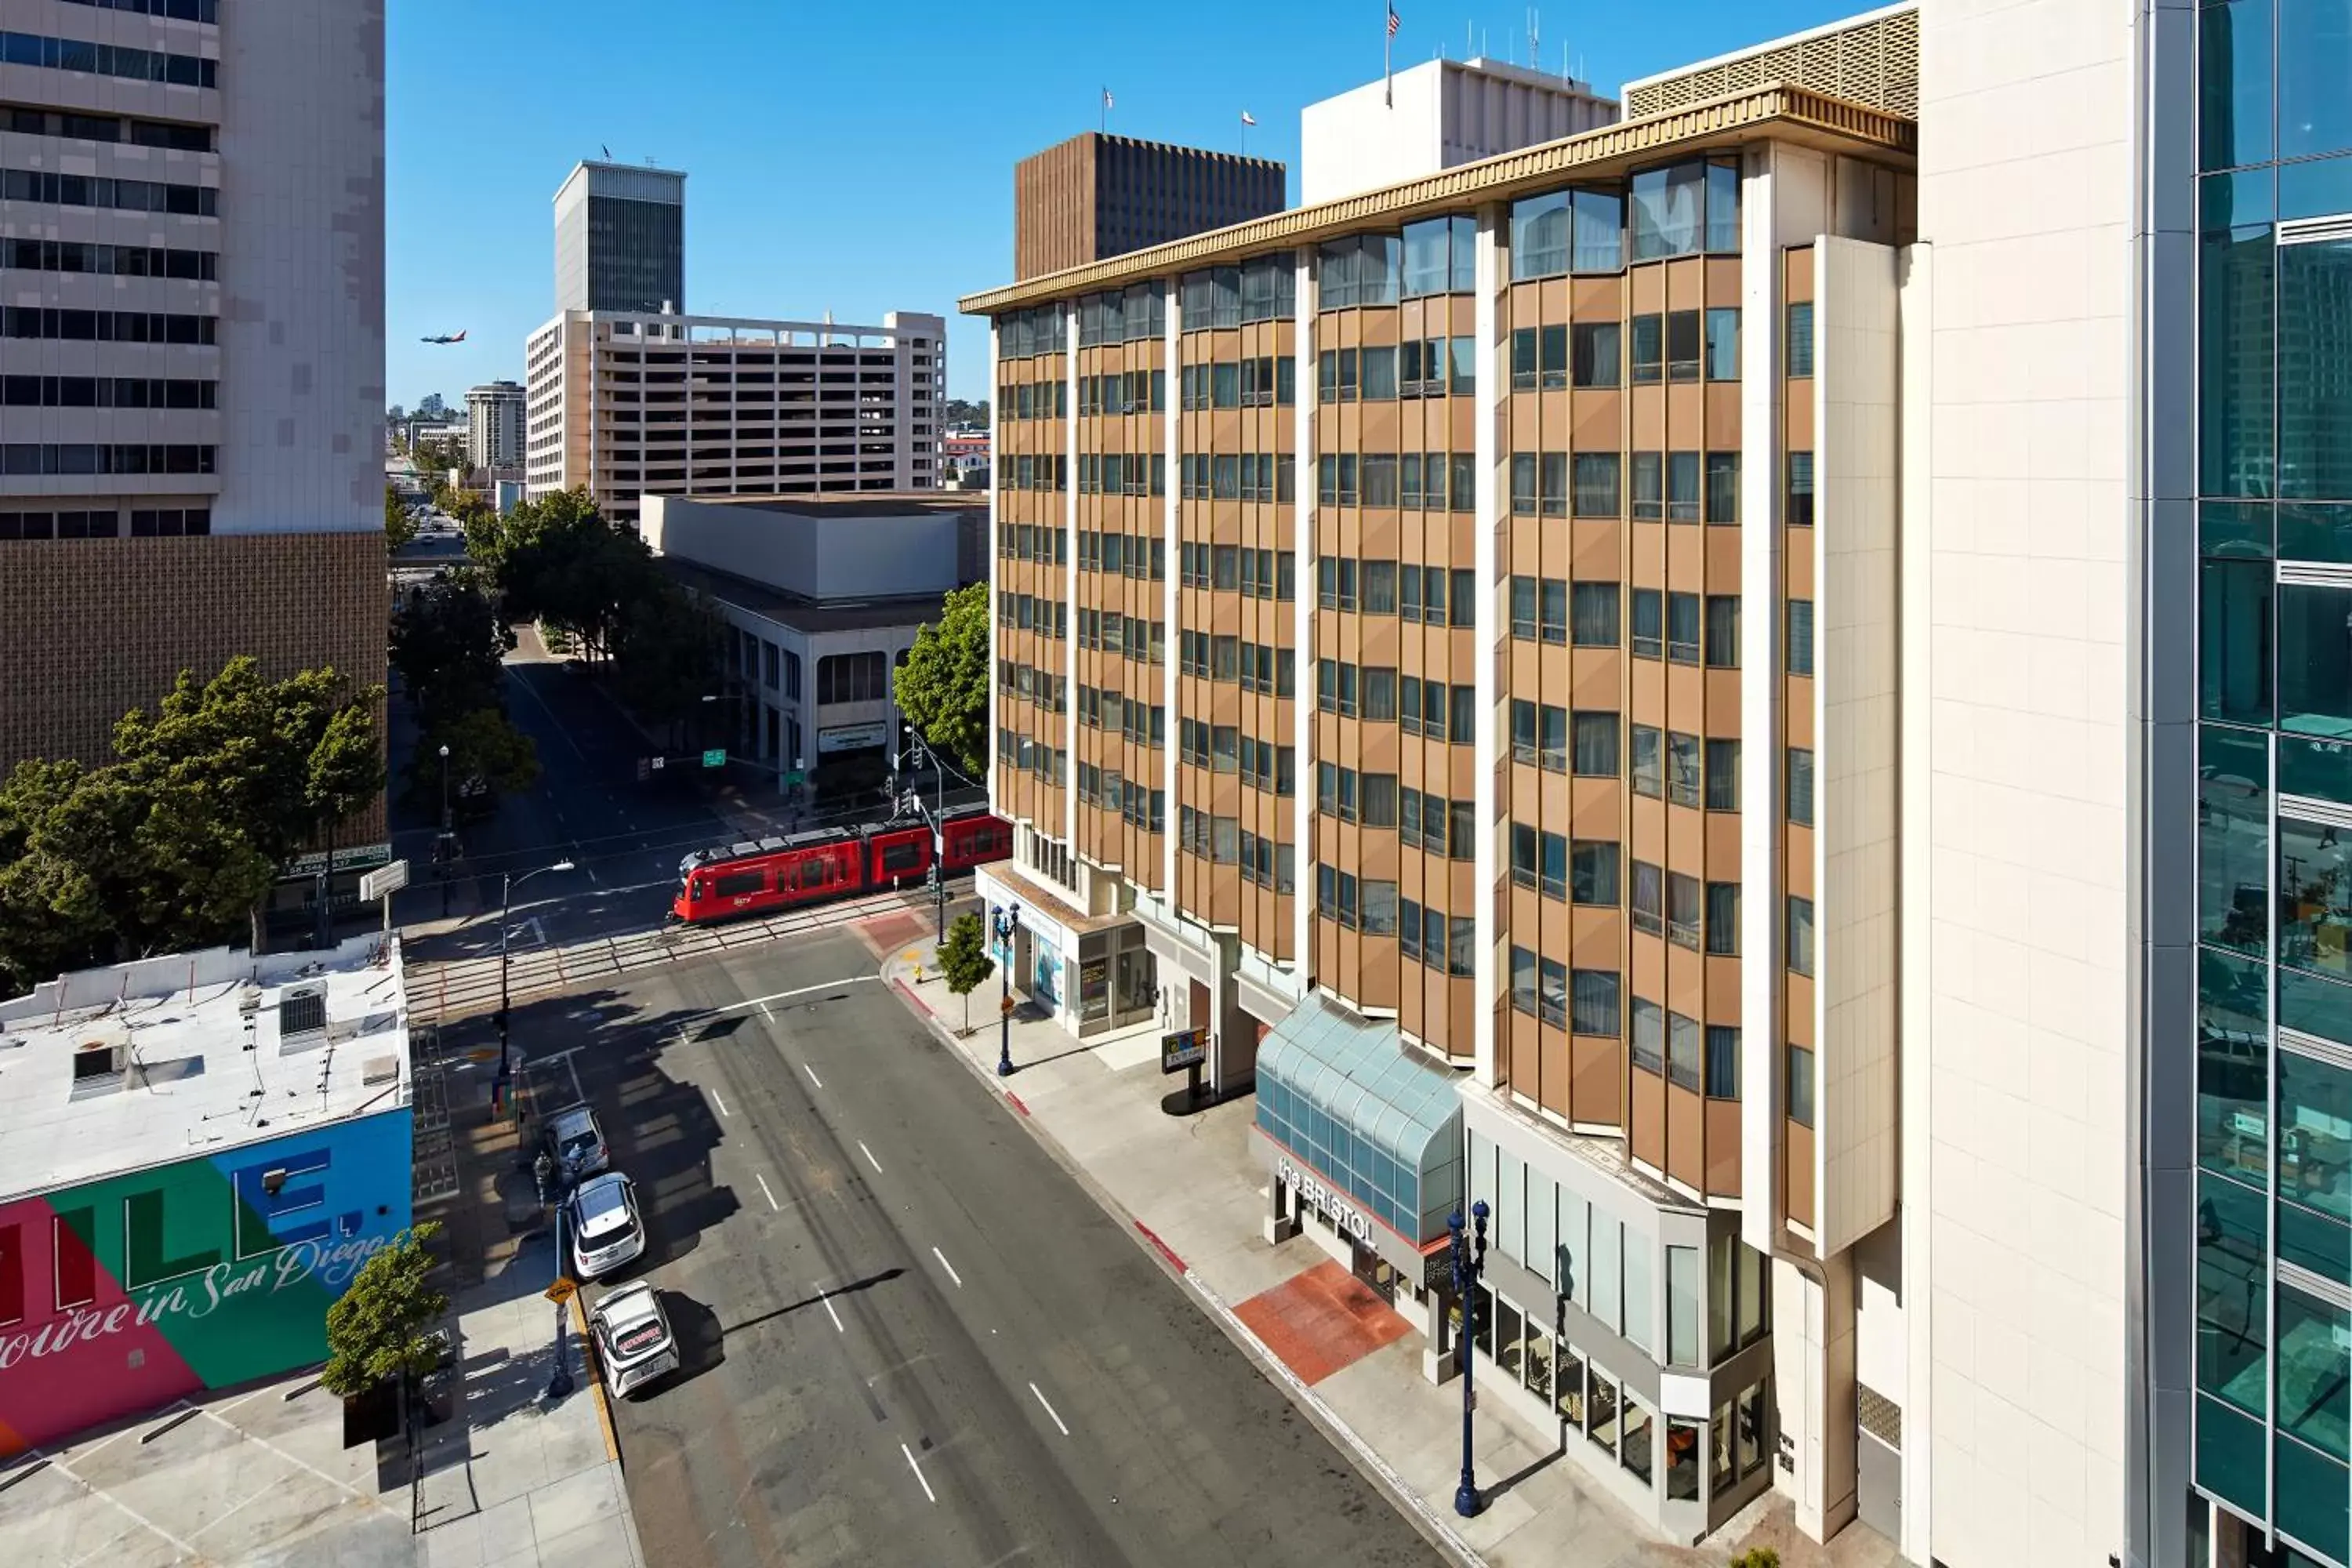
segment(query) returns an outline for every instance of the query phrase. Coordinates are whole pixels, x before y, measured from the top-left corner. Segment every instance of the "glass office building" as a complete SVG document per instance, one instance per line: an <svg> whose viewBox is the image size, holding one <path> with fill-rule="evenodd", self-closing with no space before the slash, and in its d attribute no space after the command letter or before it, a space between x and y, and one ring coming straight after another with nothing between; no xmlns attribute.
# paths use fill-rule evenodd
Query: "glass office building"
<svg viewBox="0 0 2352 1568"><path fill-rule="evenodd" d="M2196 1300L2193 1474L2196 1489L2252 1526L2252 1551L2289 1563L2352 1562L2352 5L2343 0L2234 0L2200 8L2197 67L2198 779Z"/></svg>

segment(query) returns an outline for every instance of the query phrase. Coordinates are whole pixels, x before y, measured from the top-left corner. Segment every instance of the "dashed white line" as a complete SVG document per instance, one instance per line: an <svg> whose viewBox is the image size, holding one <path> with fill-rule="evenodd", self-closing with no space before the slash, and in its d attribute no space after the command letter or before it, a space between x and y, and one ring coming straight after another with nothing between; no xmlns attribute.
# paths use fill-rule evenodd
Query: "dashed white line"
<svg viewBox="0 0 2352 1568"><path fill-rule="evenodd" d="M924 1476L909 1447L902 1441L902 1452L929 1501L935 1504L937 1500L936 1496Z"/></svg>
<svg viewBox="0 0 2352 1568"><path fill-rule="evenodd" d="M1065 1436L1070 1436L1070 1430L1035 1384L1031 1382L1029 1386L1041 1405Z"/></svg>
<svg viewBox="0 0 2352 1568"><path fill-rule="evenodd" d="M830 1292L822 1292L819 1297L838 1332L845 1332L845 1329L831 1301Z"/></svg>
<svg viewBox="0 0 2352 1568"><path fill-rule="evenodd" d="M773 1023L773 1014L763 1000L760 1005L763 1016L767 1018L770 1023Z"/></svg>
<svg viewBox="0 0 2352 1568"><path fill-rule="evenodd" d="M723 1099L716 1089L712 1088L709 1091L712 1100L717 1106L722 1116L732 1116Z"/></svg>
<svg viewBox="0 0 2352 1568"><path fill-rule="evenodd" d="M821 1089L823 1086L822 1081L812 1067L803 1063L803 1070L817 1089Z"/></svg>
<svg viewBox="0 0 2352 1568"><path fill-rule="evenodd" d="M772 1211L780 1212L780 1207L762 1173L755 1173L755 1177Z"/></svg>
<svg viewBox="0 0 2352 1568"><path fill-rule="evenodd" d="M962 1289L962 1282L960 1276L938 1247L934 1246L931 1249L937 1258L959 1289Z"/></svg>
<svg viewBox="0 0 2352 1568"><path fill-rule="evenodd" d="M877 1173L881 1173L882 1168L871 1151L861 1140L857 1145L868 1163Z"/></svg>

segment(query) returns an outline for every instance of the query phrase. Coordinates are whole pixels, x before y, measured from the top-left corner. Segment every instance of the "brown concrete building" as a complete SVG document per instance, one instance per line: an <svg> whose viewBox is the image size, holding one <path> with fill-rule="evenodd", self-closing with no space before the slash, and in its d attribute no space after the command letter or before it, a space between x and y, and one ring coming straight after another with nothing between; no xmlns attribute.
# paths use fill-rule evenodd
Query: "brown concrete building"
<svg viewBox="0 0 2352 1568"><path fill-rule="evenodd" d="M1015 166L1015 278L1023 279L1143 248L1282 210L1286 200L1286 167L1282 163L1099 133L1084 133L1023 160Z"/></svg>

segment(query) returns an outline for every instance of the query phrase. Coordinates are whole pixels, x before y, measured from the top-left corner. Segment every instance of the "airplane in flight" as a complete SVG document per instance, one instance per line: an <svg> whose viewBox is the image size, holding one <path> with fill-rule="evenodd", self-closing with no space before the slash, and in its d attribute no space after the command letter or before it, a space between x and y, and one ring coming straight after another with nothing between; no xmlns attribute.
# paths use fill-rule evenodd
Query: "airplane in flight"
<svg viewBox="0 0 2352 1568"><path fill-rule="evenodd" d="M419 341L425 343L444 345L464 342L467 332L463 329L458 333L422 337Z"/></svg>

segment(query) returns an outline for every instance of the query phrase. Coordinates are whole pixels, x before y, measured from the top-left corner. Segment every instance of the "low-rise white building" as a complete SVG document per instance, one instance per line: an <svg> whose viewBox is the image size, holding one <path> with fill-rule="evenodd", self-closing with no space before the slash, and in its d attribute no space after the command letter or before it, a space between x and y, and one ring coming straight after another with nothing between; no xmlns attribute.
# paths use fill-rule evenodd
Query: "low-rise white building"
<svg viewBox="0 0 2352 1568"><path fill-rule="evenodd" d="M1430 60L1306 107L1301 113L1300 202L1312 205L1592 130L1620 120L1620 105L1570 78L1484 58Z"/></svg>

